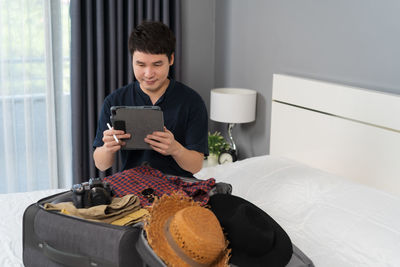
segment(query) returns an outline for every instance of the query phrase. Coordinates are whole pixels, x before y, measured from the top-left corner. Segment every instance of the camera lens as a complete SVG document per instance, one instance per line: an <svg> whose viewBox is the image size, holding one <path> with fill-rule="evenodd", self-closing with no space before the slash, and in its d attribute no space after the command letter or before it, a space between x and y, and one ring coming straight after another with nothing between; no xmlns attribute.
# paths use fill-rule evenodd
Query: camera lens
<svg viewBox="0 0 400 267"><path fill-rule="evenodd" d="M81 194L82 192L83 194L84 188L82 185L83 184L74 184L72 187L72 191L75 193Z"/></svg>
<svg viewBox="0 0 400 267"><path fill-rule="evenodd" d="M100 187L95 187L90 190L91 197L90 195L90 197L92 206L101 205L107 205L111 203L111 199L109 194L104 188Z"/></svg>

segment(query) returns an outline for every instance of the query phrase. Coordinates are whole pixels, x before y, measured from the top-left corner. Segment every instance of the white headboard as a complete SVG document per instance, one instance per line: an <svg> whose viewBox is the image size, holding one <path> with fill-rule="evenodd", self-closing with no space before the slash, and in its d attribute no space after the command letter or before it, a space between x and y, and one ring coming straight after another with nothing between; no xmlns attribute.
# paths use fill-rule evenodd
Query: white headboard
<svg viewBox="0 0 400 267"><path fill-rule="evenodd" d="M286 75L274 74L273 83L270 154L283 156L339 175L382 190L400 195L400 95L389 94L358 88Z"/></svg>

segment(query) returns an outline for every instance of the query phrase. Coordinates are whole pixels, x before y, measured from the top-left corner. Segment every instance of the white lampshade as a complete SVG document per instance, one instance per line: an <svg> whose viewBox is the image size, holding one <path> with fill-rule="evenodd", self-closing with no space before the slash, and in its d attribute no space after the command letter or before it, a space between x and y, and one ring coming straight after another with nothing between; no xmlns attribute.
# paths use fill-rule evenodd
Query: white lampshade
<svg viewBox="0 0 400 267"><path fill-rule="evenodd" d="M210 116L211 120L220 122L229 123L244 123L251 122L255 120L256 110L256 98L257 92L253 90L237 88L217 88L211 90L210 107Z"/></svg>

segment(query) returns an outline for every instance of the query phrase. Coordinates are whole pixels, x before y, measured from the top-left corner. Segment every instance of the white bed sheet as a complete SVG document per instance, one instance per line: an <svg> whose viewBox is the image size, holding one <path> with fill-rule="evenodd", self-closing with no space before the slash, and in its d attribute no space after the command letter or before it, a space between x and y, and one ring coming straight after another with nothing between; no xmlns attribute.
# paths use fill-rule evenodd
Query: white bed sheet
<svg viewBox="0 0 400 267"><path fill-rule="evenodd" d="M22 257L22 220L25 209L31 204L36 202L40 199L45 197L66 190L64 189L54 189L52 190L48 190L36 191L21 193L0 194L0 209L2 213L0 220L0 266L9 267L16 267L23 266Z"/></svg>
<svg viewBox="0 0 400 267"><path fill-rule="evenodd" d="M400 198L338 177L327 173L284 158L269 156L260 156L226 165L220 165L202 170L195 176L202 179L213 177L218 181L232 184L234 194L247 199L260 207L276 220L287 232L294 243L307 255L311 258L316 266L340 267L369 266L400 266Z"/></svg>

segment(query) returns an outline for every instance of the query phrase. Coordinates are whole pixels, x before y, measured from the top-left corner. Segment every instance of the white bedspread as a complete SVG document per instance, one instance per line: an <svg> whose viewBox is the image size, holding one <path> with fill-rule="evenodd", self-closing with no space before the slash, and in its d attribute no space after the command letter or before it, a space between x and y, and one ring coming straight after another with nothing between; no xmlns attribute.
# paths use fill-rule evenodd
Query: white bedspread
<svg viewBox="0 0 400 267"><path fill-rule="evenodd" d="M220 181L229 182L233 187L233 193L247 199L260 207L276 220L287 232L295 244L313 260L315 266L347 267L362 266L400 266L400 198L360 185L286 159L268 156L261 156L227 165L223 165L204 169L195 176L199 178L206 178L213 177Z"/></svg>
<svg viewBox="0 0 400 267"><path fill-rule="evenodd" d="M0 194L1 215L0 222L0 266L5 267L23 266L22 257L22 220L25 209L31 204L36 202L40 199L45 197L66 190L64 189L56 189L52 190L36 191L22 193Z"/></svg>

